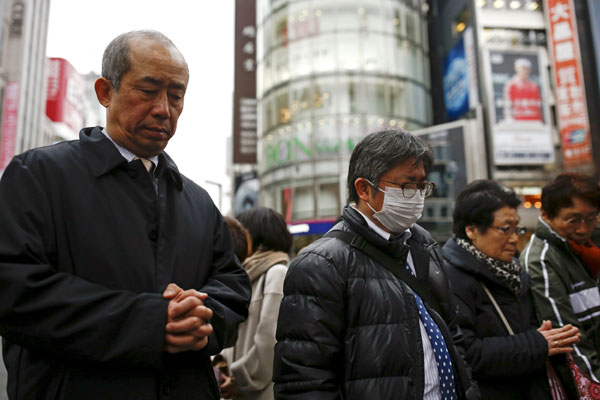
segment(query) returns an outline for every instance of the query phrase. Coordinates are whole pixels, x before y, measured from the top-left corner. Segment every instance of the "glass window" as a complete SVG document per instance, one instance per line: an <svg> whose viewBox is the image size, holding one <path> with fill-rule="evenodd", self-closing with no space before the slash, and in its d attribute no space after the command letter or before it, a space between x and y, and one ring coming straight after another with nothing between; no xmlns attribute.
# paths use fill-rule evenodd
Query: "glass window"
<svg viewBox="0 0 600 400"><path fill-rule="evenodd" d="M360 35L358 32L342 33L341 32L337 34L337 65L340 70L359 70L360 62L359 56L360 50L356 43L360 43Z"/></svg>
<svg viewBox="0 0 600 400"><path fill-rule="evenodd" d="M292 220L300 220L314 218L315 214L314 195L314 190L313 185L308 182L304 184L307 186L300 186L298 183L294 189L292 208Z"/></svg>
<svg viewBox="0 0 600 400"><path fill-rule="evenodd" d="M318 185L318 191L317 202L318 208L317 217L332 217L340 215L340 185L337 177L321 180Z"/></svg>

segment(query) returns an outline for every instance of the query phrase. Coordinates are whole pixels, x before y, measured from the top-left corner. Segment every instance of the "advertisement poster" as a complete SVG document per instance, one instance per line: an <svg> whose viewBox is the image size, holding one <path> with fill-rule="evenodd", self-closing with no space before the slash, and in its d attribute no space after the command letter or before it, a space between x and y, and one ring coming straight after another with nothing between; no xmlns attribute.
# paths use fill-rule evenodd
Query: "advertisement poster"
<svg viewBox="0 0 600 400"><path fill-rule="evenodd" d="M565 169L593 164L588 113L585 95L581 62L573 2L569 0L546 0L545 7L548 24L548 40L553 62L553 79L555 84L557 117L560 134L563 160Z"/></svg>
<svg viewBox="0 0 600 400"><path fill-rule="evenodd" d="M555 159L549 117L549 110L545 94L546 75L540 65L540 55L539 51L523 50L489 50L488 56L491 81L490 100L490 118L492 129L494 152L494 160L496 165L507 165L540 164L553 163Z"/></svg>
<svg viewBox="0 0 600 400"><path fill-rule="evenodd" d="M461 38L448 53L444 60L444 74L443 78L444 98L447 116L450 120L454 120L466 113L469 109L469 87L468 66L465 54L464 40Z"/></svg>
<svg viewBox="0 0 600 400"><path fill-rule="evenodd" d="M253 208L258 206L259 186L259 180L256 172L253 171L245 174L235 176L234 186L233 215L237 216L243 211Z"/></svg>

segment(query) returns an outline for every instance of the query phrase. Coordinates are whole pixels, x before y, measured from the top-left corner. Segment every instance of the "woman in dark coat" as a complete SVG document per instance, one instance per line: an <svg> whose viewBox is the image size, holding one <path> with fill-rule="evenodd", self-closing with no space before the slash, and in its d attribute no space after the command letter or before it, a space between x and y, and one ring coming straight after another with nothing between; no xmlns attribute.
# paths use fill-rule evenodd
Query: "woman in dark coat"
<svg viewBox="0 0 600 400"><path fill-rule="evenodd" d="M466 357L472 368L473 378L478 381L483 399L551 399L546 363L547 356L573 351L571 345L579 340L577 328L568 325L553 330L549 321L544 321L539 328L529 293L530 279L515 257L518 235L523 234L525 230L518 226L520 219L516 210L520 202L514 191L489 180L480 180L469 184L456 198L453 228L454 237L448 240L442 249L442 253L453 291L459 304L458 322L464 333ZM491 297L495 300L505 318L505 323L493 303Z"/></svg>

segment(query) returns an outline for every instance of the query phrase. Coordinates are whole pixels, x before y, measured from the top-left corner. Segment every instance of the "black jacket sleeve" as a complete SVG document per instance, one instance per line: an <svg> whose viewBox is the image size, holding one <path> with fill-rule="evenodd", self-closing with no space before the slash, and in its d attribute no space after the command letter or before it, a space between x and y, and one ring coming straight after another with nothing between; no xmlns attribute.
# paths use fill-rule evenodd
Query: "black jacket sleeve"
<svg viewBox="0 0 600 400"><path fill-rule="evenodd" d="M3 175L0 188L0 335L14 343L67 359L101 362L113 362L125 366L160 367L168 301L162 298L161 294L139 294L121 290L112 290L87 281L70 274L58 272L52 265L55 239L51 209L41 184L19 155L10 164Z"/></svg>
<svg viewBox="0 0 600 400"><path fill-rule="evenodd" d="M206 306L212 309L214 315L210 322L213 326L213 333L209 338L208 350L211 355L219 353L222 349L234 345L237 338L238 325L248 317L248 308L251 296L251 287L248 275L234 255L232 237L220 213L216 210L216 219L213 248L213 272L206 285L199 290L206 293L208 297L205 302Z"/></svg>
<svg viewBox="0 0 600 400"><path fill-rule="evenodd" d="M464 334L467 358L470 362L473 374L477 378L507 377L530 373L545 368L545 361L547 354L547 343L542 334L534 330L518 333L513 336L507 334L502 336L480 337L476 336L476 328L477 324L486 322L477 320L475 306L477 300L468 293L457 293L459 305L459 322Z"/></svg>
<svg viewBox="0 0 600 400"><path fill-rule="evenodd" d="M344 281L336 269L332 261L318 254L307 251L300 254L290 265L284 284L284 296L280 309L277 328L274 366L275 398L283 399L339 400L343 398L341 384L343 380L343 367L344 363L342 359L345 306L344 297Z"/></svg>

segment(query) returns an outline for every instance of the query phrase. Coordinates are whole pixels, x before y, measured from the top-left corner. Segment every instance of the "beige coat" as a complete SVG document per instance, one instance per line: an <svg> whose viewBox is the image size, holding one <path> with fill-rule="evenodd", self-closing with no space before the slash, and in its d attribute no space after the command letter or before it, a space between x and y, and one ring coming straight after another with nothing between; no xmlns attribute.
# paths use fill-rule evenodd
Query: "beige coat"
<svg viewBox="0 0 600 400"><path fill-rule="evenodd" d="M244 394L244 399L257 400L274 400L272 377L276 327L280 304L283 297L283 282L288 268L282 264L276 264L252 283L252 297L249 309L249 318L239 326L238 339L235 346L224 350L223 354L238 385Z"/></svg>

